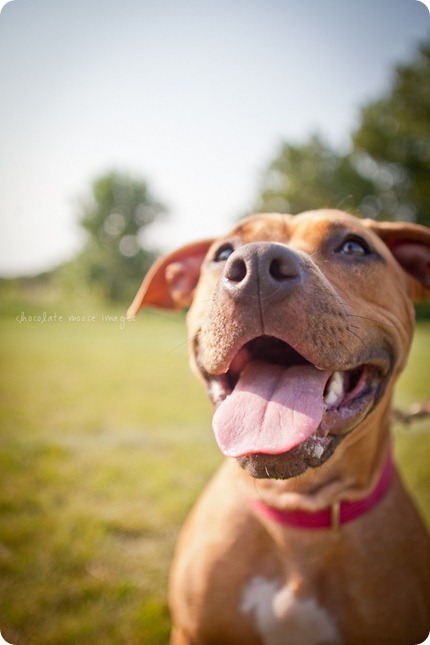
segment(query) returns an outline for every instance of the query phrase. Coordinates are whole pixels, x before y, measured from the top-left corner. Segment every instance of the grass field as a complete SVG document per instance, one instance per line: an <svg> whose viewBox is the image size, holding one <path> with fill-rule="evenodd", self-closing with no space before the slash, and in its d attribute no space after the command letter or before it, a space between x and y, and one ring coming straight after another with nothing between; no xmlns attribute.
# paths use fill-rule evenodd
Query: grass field
<svg viewBox="0 0 430 645"><path fill-rule="evenodd" d="M48 306L37 308L9 305L1 317L0 570L0 631L14 645L61 645L91 643L102 645L161 645L168 641L169 618L166 606L167 571L177 533L190 506L221 459L211 432L211 409L203 390L189 370L183 317L147 313L131 324L120 318L122 312ZM430 423L425 420L408 429L396 428L398 461L430 525ZM419 326L410 365L398 388L397 402L401 407L429 397L430 325Z"/></svg>

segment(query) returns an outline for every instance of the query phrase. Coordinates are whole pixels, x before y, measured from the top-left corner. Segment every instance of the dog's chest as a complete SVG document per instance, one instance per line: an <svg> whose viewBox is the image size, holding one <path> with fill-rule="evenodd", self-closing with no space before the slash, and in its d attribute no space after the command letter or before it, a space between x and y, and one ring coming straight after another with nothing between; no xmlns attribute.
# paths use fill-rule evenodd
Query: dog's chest
<svg viewBox="0 0 430 645"><path fill-rule="evenodd" d="M328 645L336 645L339 641L339 637L334 620L324 608L320 606L315 598L310 597L300 598L295 595L291 585L283 585L279 579L268 579L257 576L250 579L243 590L242 599L240 610L243 616L252 616L258 634L265 645L281 645L285 643L287 637L289 645Z"/></svg>

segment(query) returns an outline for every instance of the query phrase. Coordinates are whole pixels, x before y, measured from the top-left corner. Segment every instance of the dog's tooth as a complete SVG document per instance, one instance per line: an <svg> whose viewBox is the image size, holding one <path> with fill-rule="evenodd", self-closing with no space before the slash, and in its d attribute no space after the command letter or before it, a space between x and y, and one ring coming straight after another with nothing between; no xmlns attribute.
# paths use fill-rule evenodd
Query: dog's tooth
<svg viewBox="0 0 430 645"><path fill-rule="evenodd" d="M218 379L214 378L215 379L211 379L209 387L209 394L211 399L215 405L219 403L226 397L226 393L224 388L222 384Z"/></svg>
<svg viewBox="0 0 430 645"><path fill-rule="evenodd" d="M333 405L339 398L343 392L343 385L344 381L342 373L338 371L334 372L329 381L325 396L323 401L328 405Z"/></svg>

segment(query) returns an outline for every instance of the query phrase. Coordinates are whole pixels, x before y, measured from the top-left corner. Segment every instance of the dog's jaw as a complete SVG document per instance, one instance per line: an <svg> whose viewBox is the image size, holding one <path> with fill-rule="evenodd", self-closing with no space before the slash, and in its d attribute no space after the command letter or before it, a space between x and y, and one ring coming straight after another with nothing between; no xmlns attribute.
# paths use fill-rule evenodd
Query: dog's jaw
<svg viewBox="0 0 430 645"><path fill-rule="evenodd" d="M288 478L296 476L311 468L318 468L331 456L343 438L362 422L378 403L383 394L390 375L392 362L388 356L373 360L342 371L327 365L324 372L319 368L313 367L314 372L321 371L321 419L317 426L303 438L288 437L289 428L275 427L270 430L279 435L273 446L265 450L247 447L247 441L229 445L222 441L223 434L217 427L219 413L215 413L214 429L221 449L226 456L236 457L241 465L252 475L259 478ZM247 343L234 356L226 373L217 375L211 374L205 369L199 347L199 341L196 335L194 345L196 365L206 384L209 396L217 410L230 401L233 405L232 417L234 417L234 392L246 370L252 369L258 379L259 365L262 372L266 363L268 370L288 371L292 366L309 366L308 371L313 372L310 362L282 340L276 338L258 337ZM283 433L288 446L287 450L279 449ZM249 427L249 435L258 434L259 429ZM246 433L248 428L242 428Z"/></svg>

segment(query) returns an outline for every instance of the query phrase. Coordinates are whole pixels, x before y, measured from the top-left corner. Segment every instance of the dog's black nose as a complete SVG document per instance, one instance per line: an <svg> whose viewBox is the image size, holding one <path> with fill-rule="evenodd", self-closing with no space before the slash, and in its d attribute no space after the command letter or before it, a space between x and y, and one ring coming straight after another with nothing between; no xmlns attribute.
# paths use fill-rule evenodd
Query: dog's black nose
<svg viewBox="0 0 430 645"><path fill-rule="evenodd" d="M224 273L224 285L233 297L238 298L254 295L258 295L262 298L272 298L276 296L280 299L284 298L290 292L301 282L302 272L302 261L300 255L286 246L281 244L265 242L247 244L235 251L228 259Z"/></svg>

